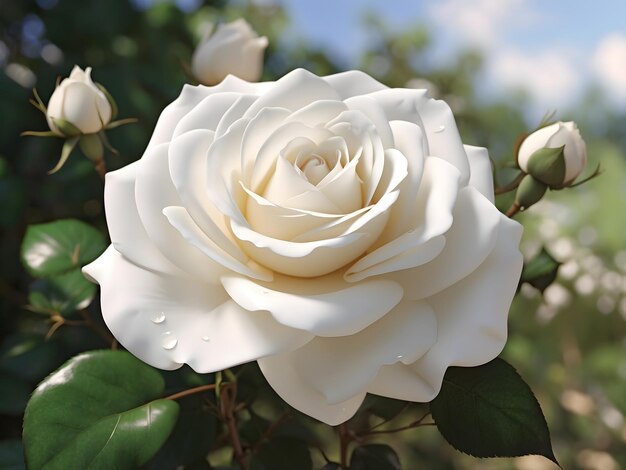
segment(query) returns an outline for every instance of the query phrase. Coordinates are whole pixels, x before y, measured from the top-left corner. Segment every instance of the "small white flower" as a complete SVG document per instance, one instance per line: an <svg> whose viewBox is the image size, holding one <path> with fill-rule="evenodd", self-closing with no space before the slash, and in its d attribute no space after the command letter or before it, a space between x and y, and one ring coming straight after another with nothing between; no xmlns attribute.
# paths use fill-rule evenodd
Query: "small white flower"
<svg viewBox="0 0 626 470"><path fill-rule="evenodd" d="M63 137L63 131L59 128L60 124L57 120L68 122L84 134L98 133L111 120L112 108L106 96L91 79L91 67L87 67L84 71L79 66L74 66L70 76L64 79L54 91L47 106L47 118L50 129Z"/></svg>
<svg viewBox="0 0 626 470"><path fill-rule="evenodd" d="M222 81L229 74L254 83L260 79L262 73L264 51L268 45L267 37L260 37L244 19L240 19L233 22L218 25L217 30L213 35L209 35L197 47L192 58L192 71L195 77L202 83L206 85L214 85Z"/></svg>

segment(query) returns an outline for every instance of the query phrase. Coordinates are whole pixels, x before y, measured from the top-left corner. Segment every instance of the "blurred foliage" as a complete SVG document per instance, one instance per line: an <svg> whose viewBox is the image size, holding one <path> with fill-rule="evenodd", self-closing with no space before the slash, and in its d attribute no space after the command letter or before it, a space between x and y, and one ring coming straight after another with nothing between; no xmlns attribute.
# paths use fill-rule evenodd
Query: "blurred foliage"
<svg viewBox="0 0 626 470"><path fill-rule="evenodd" d="M140 123L110 131L110 139L121 155L108 158L108 169L117 169L140 157L161 110L176 97L187 78L182 70L208 23L244 17L270 39L263 79L273 80L298 66L322 75L346 69L328 52L311 46L298 36L283 39L289 20L286 10L269 2L109 0L1 0L0 5L0 149L0 363L0 457L20 468L22 417L27 398L38 383L69 358L80 352L109 346L97 305L92 305L78 325L65 324L48 336L52 320L26 308L32 278L20 264L20 245L28 226L68 217L82 220L105 232L102 183L90 162L77 153L59 173L48 177L62 146L58 139L20 138L20 131L47 128L41 114L27 103L34 85L46 102L58 76L66 76L74 64L94 67L94 78L107 87L118 103L121 117L136 116ZM577 120L588 142L591 167L600 162L605 171L601 177L575 190L552 193L520 218L527 227L523 248L528 259L545 248L561 265L555 280L542 295L533 286L523 285L510 314L510 338L503 356L516 367L538 396L550 427L556 455L564 468L610 470L626 466L626 232L626 177L624 116L602 109L598 95L592 90L575 111L558 117ZM465 142L489 148L501 182L509 178L505 165L512 157L512 148L517 136L538 123L526 124L522 112L523 94L514 94L508 100L484 102L475 93L483 59L478 51L462 51L452 65L434 70L424 58L436 35L422 24L398 31L370 13L363 16L363 27L369 32L369 48L355 64L389 86L428 86L432 96L447 100L454 112ZM554 469L550 461L533 459L478 461L454 451L433 428L420 428L393 435L369 436L367 444L392 444L406 468L443 469ZM214 421L206 418L206 429L196 418L209 404L188 398L181 402L182 425L194 430L194 437L186 449L176 445L176 430L157 456L161 464L148 462L145 468L173 468L182 462L190 468L208 468L197 460L214 436ZM332 460L338 457L336 437L329 428L297 414L278 428L259 452L260 466L273 466L271 446L287 447L295 454L301 451L288 440L296 435L313 445L323 445ZM262 394L240 432L252 444L269 431L268 417L280 415L285 406L266 388L256 365L250 364L238 385L239 398ZM366 401L370 422L395 416L401 425L424 413L420 405L406 406L390 400ZM164 374L168 391L210 383L213 379L185 369ZM215 447L212 464L223 464L231 458ZM310 452L317 469L325 463L321 453ZM504 195L497 204L504 209L511 201ZM379 452L382 446L356 452Z"/></svg>

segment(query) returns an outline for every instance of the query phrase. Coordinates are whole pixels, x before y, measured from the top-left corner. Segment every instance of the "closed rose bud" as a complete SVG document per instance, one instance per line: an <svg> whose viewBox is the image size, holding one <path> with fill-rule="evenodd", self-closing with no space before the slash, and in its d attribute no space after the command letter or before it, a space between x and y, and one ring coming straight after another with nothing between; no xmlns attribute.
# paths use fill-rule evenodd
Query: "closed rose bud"
<svg viewBox="0 0 626 470"><path fill-rule="evenodd" d="M247 81L255 82L260 79L263 67L263 53L268 44L267 37L260 37L244 19L240 19L233 22L219 25L215 33L209 36L197 46L192 58L192 72L198 81L206 85L214 85L222 81L227 75L231 74Z"/></svg>
<svg viewBox="0 0 626 470"><path fill-rule="evenodd" d="M79 133L86 134L98 133L112 118L112 107L105 94L91 79L91 67L87 67L84 71L79 67L75 65L69 77L64 79L53 92L48 105L46 114L49 126L52 131L62 136L66 136Z"/></svg>
<svg viewBox="0 0 626 470"><path fill-rule="evenodd" d="M574 122L558 122L540 129L528 136L521 144L518 154L518 165L525 172L532 175L536 179L554 188L558 188L570 185L585 169L587 162L587 156L586 145L580 134L578 128Z"/></svg>

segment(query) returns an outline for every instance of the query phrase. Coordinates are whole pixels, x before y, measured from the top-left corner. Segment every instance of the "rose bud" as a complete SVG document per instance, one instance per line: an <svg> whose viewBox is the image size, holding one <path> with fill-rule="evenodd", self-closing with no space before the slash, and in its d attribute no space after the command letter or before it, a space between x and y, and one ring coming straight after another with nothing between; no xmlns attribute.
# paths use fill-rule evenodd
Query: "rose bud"
<svg viewBox="0 0 626 470"><path fill-rule="evenodd" d="M581 174L587 163L587 156L586 145L580 134L578 128L574 122L558 122L540 129L528 136L522 143L518 152L518 165L525 172L552 188L560 188L568 186Z"/></svg>
<svg viewBox="0 0 626 470"><path fill-rule="evenodd" d="M214 85L222 81L227 75L231 74L247 81L254 82L258 81L261 77L263 65L263 53L268 44L267 37L260 37L244 19L240 19L233 22L218 25L216 32L212 35L206 37L197 47L192 58L192 73L198 81L206 85Z"/></svg>
<svg viewBox="0 0 626 470"><path fill-rule="evenodd" d="M91 79L91 67L87 67L84 71L79 67L75 65L69 77L64 79L55 89L50 99L46 113L47 118L50 129L57 134L64 137L70 135L97 133L107 125L112 117L112 107L104 91L99 88Z"/></svg>

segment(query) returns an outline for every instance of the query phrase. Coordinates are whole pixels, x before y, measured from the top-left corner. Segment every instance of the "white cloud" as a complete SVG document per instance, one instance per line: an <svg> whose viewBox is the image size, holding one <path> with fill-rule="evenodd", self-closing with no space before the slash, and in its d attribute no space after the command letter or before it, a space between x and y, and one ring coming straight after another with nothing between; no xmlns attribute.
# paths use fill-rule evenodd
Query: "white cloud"
<svg viewBox="0 0 626 470"><path fill-rule="evenodd" d="M567 51L550 48L545 48L536 53L523 52L518 50L504 48L494 52L487 64L487 76L489 81L503 92L512 89L524 89L528 91L534 101L533 106L542 113L550 109L561 109L565 106L571 104L573 98L579 97L583 87L584 75L577 63L578 59Z"/></svg>
<svg viewBox="0 0 626 470"><path fill-rule="evenodd" d="M626 36L619 33L612 33L602 39L599 44L594 54L593 61L593 66L595 74L600 84L604 86L612 100L617 100L619 104L626 105Z"/></svg>
<svg viewBox="0 0 626 470"><path fill-rule="evenodd" d="M430 15L438 26L456 39L469 44L486 48L496 47L507 30L513 25L519 28L528 26L537 20L538 16L533 12L523 0L477 0L473 1L461 0L444 0L432 5L430 9Z"/></svg>

